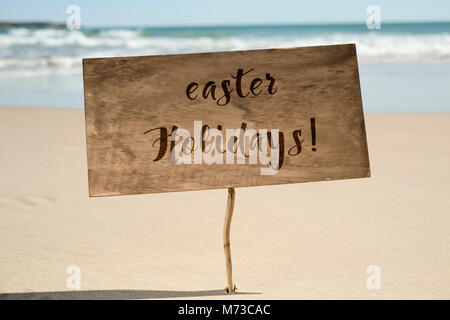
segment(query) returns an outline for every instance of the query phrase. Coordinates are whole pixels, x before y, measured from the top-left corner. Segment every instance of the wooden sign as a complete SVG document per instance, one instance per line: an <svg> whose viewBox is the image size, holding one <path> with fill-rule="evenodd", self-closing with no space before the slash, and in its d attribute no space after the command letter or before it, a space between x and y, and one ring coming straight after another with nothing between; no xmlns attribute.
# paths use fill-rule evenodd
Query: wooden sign
<svg viewBox="0 0 450 320"><path fill-rule="evenodd" d="M326 180L369 177L370 172L355 44L328 46L193 54L83 59L89 186L90 196L105 196L267 185Z"/></svg>

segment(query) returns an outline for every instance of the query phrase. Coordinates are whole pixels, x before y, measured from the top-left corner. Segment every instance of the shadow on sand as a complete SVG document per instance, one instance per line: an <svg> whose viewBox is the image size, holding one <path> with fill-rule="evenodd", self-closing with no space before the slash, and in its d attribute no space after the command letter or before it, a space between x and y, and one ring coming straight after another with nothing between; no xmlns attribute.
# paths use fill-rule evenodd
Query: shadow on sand
<svg viewBox="0 0 450 320"><path fill-rule="evenodd" d="M222 296L229 295L223 290L190 291L173 291L151 290L95 290L83 291L79 291L39 292L15 293L0 293L0 300L86 300L111 300L134 299L151 299L172 298ZM260 294L262 293L241 292L237 292L236 295L251 294Z"/></svg>

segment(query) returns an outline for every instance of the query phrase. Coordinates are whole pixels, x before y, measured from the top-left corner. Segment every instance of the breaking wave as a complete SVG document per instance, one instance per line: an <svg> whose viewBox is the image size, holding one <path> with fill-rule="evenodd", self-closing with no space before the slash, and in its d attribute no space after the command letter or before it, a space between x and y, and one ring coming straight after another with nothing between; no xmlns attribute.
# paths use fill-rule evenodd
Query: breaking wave
<svg viewBox="0 0 450 320"><path fill-rule="evenodd" d="M380 30L370 31L359 25L349 26L290 26L236 27L162 28L127 28L75 30L57 29L34 29L18 28L0 31L0 76L81 73L81 59L88 57L132 56L141 55L168 54L289 47L349 43L356 43L359 63L446 62L450 62L450 24L445 23L421 28L403 25L387 27Z"/></svg>

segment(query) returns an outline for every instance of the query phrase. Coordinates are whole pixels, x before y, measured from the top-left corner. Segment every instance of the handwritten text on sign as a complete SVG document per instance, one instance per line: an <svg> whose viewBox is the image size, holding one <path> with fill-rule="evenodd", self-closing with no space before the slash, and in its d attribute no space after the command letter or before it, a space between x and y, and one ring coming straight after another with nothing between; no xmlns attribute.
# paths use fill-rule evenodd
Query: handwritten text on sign
<svg viewBox="0 0 450 320"><path fill-rule="evenodd" d="M147 193L274 184L365 177L370 175L355 47L351 45L176 55L119 58L83 59L84 75L89 184L91 196Z"/></svg>

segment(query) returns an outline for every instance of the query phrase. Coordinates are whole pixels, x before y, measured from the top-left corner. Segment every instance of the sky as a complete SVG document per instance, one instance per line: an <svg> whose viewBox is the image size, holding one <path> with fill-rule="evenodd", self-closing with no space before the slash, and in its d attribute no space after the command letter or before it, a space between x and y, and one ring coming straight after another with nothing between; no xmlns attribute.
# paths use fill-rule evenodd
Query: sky
<svg viewBox="0 0 450 320"><path fill-rule="evenodd" d="M381 10L381 17L384 22L427 21L450 21L450 0L377 0L339 0L310 0L306 1L292 0L161 0L81 0L77 1L49 0L0 0L0 21L17 22L34 21L57 22L64 23L69 15L65 12L69 5L79 5L81 12L81 23L85 27L124 26L184 26L207 25L241 25L264 24L298 24L321 23L342 23L365 22L367 17L366 9L370 5L378 5Z"/></svg>

